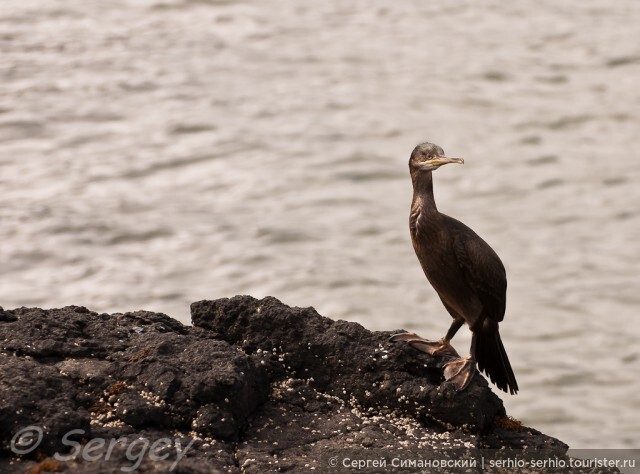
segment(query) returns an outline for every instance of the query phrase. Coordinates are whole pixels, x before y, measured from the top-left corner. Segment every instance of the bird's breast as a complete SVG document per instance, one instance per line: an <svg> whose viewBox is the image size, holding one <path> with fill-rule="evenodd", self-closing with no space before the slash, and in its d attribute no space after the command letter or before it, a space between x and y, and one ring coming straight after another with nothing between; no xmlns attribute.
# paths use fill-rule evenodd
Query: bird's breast
<svg viewBox="0 0 640 474"><path fill-rule="evenodd" d="M409 224L410 232L413 244L417 253L418 249L427 246L433 246L434 243L441 241L446 240L443 227L438 225L438 221L439 215L435 212L431 212L423 206L419 205L414 205L411 210L409 220Z"/></svg>

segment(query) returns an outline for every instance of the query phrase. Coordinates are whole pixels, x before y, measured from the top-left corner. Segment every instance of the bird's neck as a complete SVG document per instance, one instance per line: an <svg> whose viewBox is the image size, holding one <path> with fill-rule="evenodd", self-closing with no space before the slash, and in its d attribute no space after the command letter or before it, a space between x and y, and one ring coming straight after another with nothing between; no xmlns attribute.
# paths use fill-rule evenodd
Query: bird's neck
<svg viewBox="0 0 640 474"><path fill-rule="evenodd" d="M413 206L420 206L422 212L438 214L433 192L433 186L432 171L427 172L420 172L412 173L411 175L413 187Z"/></svg>

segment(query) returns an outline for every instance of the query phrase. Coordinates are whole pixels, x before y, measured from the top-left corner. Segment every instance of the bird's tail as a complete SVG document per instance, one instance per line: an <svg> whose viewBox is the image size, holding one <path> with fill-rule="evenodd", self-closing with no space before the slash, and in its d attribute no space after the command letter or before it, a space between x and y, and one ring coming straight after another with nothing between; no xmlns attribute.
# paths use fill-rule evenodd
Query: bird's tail
<svg viewBox="0 0 640 474"><path fill-rule="evenodd" d="M476 357L479 370L485 372L492 382L500 389L513 395L517 393L519 389L517 382L499 333L498 331L484 332L480 331L478 335L476 351Z"/></svg>

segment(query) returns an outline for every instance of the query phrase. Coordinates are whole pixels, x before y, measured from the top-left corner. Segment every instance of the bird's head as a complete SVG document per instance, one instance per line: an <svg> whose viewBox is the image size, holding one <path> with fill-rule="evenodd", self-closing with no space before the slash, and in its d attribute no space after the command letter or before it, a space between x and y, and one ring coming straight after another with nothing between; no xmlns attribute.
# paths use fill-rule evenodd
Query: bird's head
<svg viewBox="0 0 640 474"><path fill-rule="evenodd" d="M424 142L416 146L413 151L410 158L409 165L411 173L425 171L432 171L443 165L451 163L456 163L463 164L464 160L460 158L449 158L445 156L442 148L434 144L428 142Z"/></svg>

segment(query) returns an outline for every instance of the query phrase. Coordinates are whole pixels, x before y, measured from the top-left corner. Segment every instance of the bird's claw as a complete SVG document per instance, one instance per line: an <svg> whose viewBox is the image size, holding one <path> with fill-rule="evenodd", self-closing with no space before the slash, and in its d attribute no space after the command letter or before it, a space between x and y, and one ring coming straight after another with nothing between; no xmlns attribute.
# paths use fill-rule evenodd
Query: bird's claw
<svg viewBox="0 0 640 474"><path fill-rule="evenodd" d="M389 338L389 342L406 341L412 339L418 339L420 338L417 334L413 333L406 332L404 333L398 333L393 335Z"/></svg>

